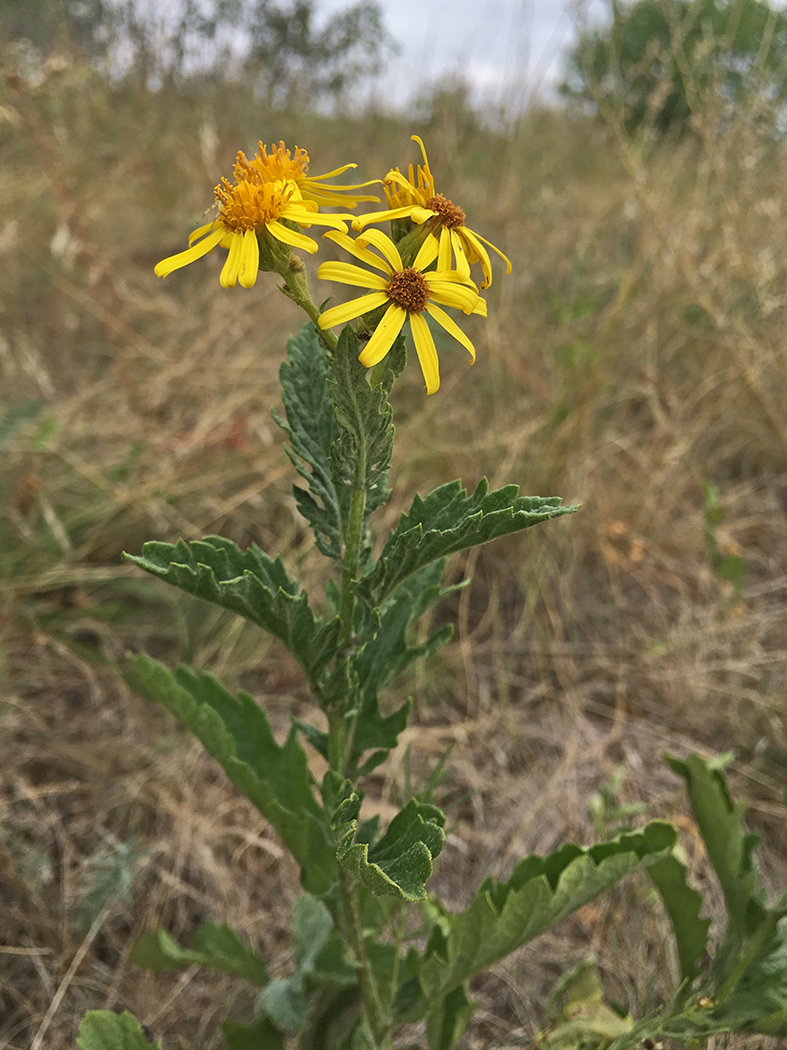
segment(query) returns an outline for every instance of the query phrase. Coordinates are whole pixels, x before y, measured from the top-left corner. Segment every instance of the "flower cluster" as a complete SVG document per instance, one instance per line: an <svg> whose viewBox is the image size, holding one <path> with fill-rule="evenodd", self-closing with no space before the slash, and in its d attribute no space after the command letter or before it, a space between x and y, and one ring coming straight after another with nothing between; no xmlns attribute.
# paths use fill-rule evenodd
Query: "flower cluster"
<svg viewBox="0 0 787 1050"><path fill-rule="evenodd" d="M215 205L219 217L192 232L187 250L163 260L155 268L156 275L163 277L211 252L218 245L229 250L220 277L220 284L227 289L239 283L246 288L254 287L260 266L260 242L273 240L312 254L317 251L317 243L298 229L317 225L328 226L346 233L346 223L352 216L319 213L320 205L342 203L351 207L361 200L378 200L369 196L350 196L351 191L362 187L330 187L322 181L356 166L350 164L318 177L307 177L309 158L306 152L297 148L292 156L282 142L269 154L261 141L258 152L250 161L239 150L234 169L234 183L223 177L215 189Z"/></svg>
<svg viewBox="0 0 787 1050"><path fill-rule="evenodd" d="M258 152L250 159L238 152L231 182L223 177L215 189L217 218L191 233L188 249L157 264L155 274L163 277L222 246L229 251L219 279L223 287L254 286L259 269L275 270L284 276L287 293L303 304L295 294L286 269L293 247L314 254L318 244L302 231L315 224L333 228L323 235L372 270L353 263L325 262L318 269L318 277L366 289L366 294L318 314L310 298L308 311L322 330L357 320L369 337L358 359L368 368L382 361L407 322L430 395L440 384L437 352L427 316L464 347L475 361L475 347L443 306L486 317L486 304L471 276L471 266L480 263L482 291L493 283L489 248L503 260L509 273L512 264L500 250L465 225L465 212L436 189L423 142L417 135L411 137L420 147L424 161L403 175L399 168L391 169L382 181L388 207L359 217L322 212L323 207L354 207L361 201L378 201L377 197L355 193L373 183L345 186L325 182L356 166L349 164L317 177L307 176L309 157L303 149L288 150L283 143L269 149L260 141ZM392 237L370 226L390 221ZM354 239L348 235L348 221L359 235Z"/></svg>

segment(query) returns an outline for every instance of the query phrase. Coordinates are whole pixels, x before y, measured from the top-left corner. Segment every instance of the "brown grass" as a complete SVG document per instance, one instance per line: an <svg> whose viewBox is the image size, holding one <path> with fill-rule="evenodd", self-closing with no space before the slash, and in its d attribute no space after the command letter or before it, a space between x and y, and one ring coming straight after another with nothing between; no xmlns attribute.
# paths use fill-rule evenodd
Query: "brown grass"
<svg viewBox="0 0 787 1050"><path fill-rule="evenodd" d="M459 476L470 486L481 476L584 504L579 514L457 559L451 571L474 581L438 614L458 625L454 643L408 684L417 704L416 726L405 735L416 774L426 777L447 747L454 747L441 796L456 821L434 883L458 907L485 873L504 875L519 855L553 849L572 835L589 841L588 800L620 763L627 769L621 796L681 822L696 878L718 904L680 787L661 764L660 753L735 749L734 786L751 800L750 821L763 835L764 874L775 887L787 879L787 822L782 804L787 748L784 717L787 467L784 149L748 119L657 148L560 112L534 112L507 138L479 129L469 115L438 108L427 127L411 128L378 114L356 121L262 113L242 91L173 95L110 88L71 60L47 67L40 83L12 77L0 102L3 290L0 347L4 420L31 400L30 420L3 438L0 569L2 669L0 1049L71 1047L86 1008L132 1008L171 1049L219 1047L219 1020L248 1017L252 1004L232 981L194 970L156 980L127 963L135 937L160 924L185 941L206 914L228 921L261 950L275 975L288 969L286 922L298 889L297 874L268 828L170 719L127 690L117 671L129 649L192 662L261 697L278 731L307 709L303 684L287 656L238 621L169 592L119 561L146 539L196 538L209 530L283 554L306 582L320 580L310 535L296 518L282 435L271 420L284 338L302 322L268 278L250 292L220 290L215 258L158 282L151 266L183 244L237 150L280 139L309 147L317 172L354 158L368 177L414 158L409 133L423 132L442 189L464 206L472 225L511 254L515 272L492 285L488 322L476 322L477 366L445 347L441 392L426 401L414 361L393 394L397 431L392 502L376 525L390 524L414 493ZM675 973L665 918L635 879L498 967L473 988L480 1005L467 1047L528 1045L553 981L592 947L610 996L640 1013L668 992ZM746 586L739 597L711 569L704 539L703 481L718 485L727 514L718 541L746 559ZM402 746L367 786L386 814L393 811L405 760ZM20 59L9 47L6 72Z"/></svg>

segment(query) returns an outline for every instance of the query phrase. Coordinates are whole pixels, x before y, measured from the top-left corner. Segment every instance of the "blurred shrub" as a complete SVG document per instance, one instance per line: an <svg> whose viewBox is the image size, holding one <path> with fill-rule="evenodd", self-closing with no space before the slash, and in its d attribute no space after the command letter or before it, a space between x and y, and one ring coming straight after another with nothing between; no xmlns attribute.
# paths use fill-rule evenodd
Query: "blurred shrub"
<svg viewBox="0 0 787 1050"><path fill-rule="evenodd" d="M787 12L776 10L763 0L641 0L624 6L613 2L613 23L583 30L567 59L566 78L560 89L563 95L619 114L628 132L648 125L658 132L682 133L689 127L692 116L712 105L725 112L756 96L771 105L783 102L787 93Z"/></svg>
<svg viewBox="0 0 787 1050"><path fill-rule="evenodd" d="M259 98L269 105L306 105L343 98L364 79L379 72L385 54L396 47L385 29L377 0L361 0L328 17L320 17L318 0L292 0L284 3L273 0L175 0L165 5L152 5L143 0L26 0L0 0L0 19L5 37L28 39L41 55L56 45L76 45L113 78L135 76L153 88L172 82L182 85L206 79L222 82L242 81L253 86Z"/></svg>

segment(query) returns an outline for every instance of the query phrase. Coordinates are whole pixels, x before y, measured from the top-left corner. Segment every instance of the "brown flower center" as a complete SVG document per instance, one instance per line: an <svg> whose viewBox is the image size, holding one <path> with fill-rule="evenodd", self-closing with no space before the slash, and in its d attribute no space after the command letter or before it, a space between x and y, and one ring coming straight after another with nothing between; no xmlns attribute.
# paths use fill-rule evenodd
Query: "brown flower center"
<svg viewBox="0 0 787 1050"><path fill-rule="evenodd" d="M447 198L441 194L436 194L427 200L425 204L426 208L431 210L437 212L441 225L451 228L462 226L465 222L466 216L462 209Z"/></svg>
<svg viewBox="0 0 787 1050"><path fill-rule="evenodd" d="M386 288L387 295L393 302L402 307L410 313L419 313L425 309L429 299L429 288L420 271L412 268L408 268L393 274Z"/></svg>

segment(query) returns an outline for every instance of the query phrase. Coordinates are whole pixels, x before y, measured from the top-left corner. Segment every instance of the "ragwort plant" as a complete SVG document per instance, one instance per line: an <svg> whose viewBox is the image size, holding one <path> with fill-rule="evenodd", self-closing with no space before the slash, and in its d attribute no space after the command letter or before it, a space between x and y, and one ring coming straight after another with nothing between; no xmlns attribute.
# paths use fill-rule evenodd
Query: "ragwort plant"
<svg viewBox="0 0 787 1050"><path fill-rule="evenodd" d="M455 914L427 892L427 882L444 844L445 815L429 800L413 795L384 829L378 815L360 820L364 779L387 758L408 722L410 702L387 714L379 699L411 662L430 656L452 636L448 625L416 644L416 625L452 589L442 582L450 555L575 511L554 498L519 496L514 485L491 492L483 479L471 494L452 481L415 500L382 543L373 543L370 518L386 501L394 431L389 396L405 365L405 329L408 325L429 395L438 392L440 381L433 326L443 330L475 357L474 346L460 326L462 316L487 314L482 292L493 280L489 248L511 269L505 256L466 225L463 210L437 191L422 142L423 163L382 179L388 207L356 219L345 210L376 197L329 181L353 165L311 178L306 151L261 147L251 161L239 152L233 176L216 186L215 217L192 233L187 250L157 264L162 278L219 248L227 251L219 283L253 289L261 271L279 275L282 290L309 318L289 346L280 372L289 458L301 480L294 488L296 503L333 571L319 601L300 587L280 559L213 534L193 543L148 542L130 561L184 591L243 616L278 639L298 663L326 728L295 719L283 744L276 742L263 707L245 691L233 696L213 677L182 666L173 671L145 655L135 657L132 679L138 689L164 705L192 732L276 831L299 865L303 892L292 914L294 969L289 977L270 980L264 960L227 925L207 919L184 948L162 929L146 935L134 947L133 960L155 972L198 964L237 976L258 989L258 1014L243 1025L227 1021L222 1030L229 1050L389 1050L404 1043L448 1050L458 1043L473 1014L471 979L638 869L646 869L671 918L681 979L670 1002L639 1021L602 1003L597 975L584 964L560 983L565 1009L548 1015L536 1040L549 1047L635 1046L666 1038L697 1045L718 1031L787 1035L787 893L768 908L753 857L756 838L742 831L743 806L731 801L720 761L668 759L686 783L695 818L727 902L727 928L711 955L700 895L688 885L673 825L657 820L586 848L569 843L549 856L522 858L506 882L485 879L466 908ZM131 1014L94 1011L84 1017L77 1045L83 1050L137 1050L162 1045ZM315 254L314 225L355 261L321 263L318 278L360 288L360 296L322 311L312 297L298 250ZM319 783L310 770L308 748L322 755L328 769Z"/></svg>

